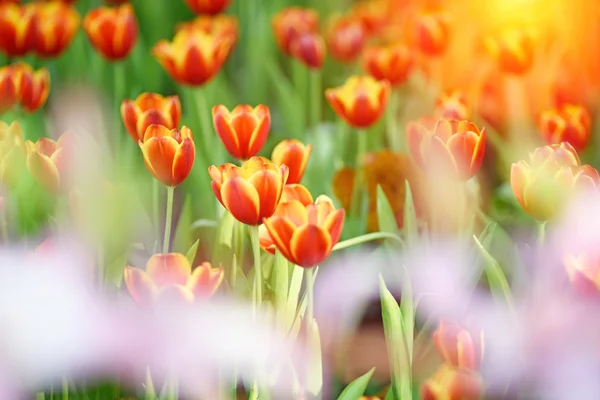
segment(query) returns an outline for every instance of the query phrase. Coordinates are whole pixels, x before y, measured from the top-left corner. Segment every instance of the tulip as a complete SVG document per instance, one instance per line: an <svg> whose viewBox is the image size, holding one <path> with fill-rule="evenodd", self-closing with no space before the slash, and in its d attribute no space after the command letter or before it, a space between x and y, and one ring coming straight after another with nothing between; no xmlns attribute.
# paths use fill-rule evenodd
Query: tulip
<svg viewBox="0 0 600 400"><path fill-rule="evenodd" d="M13 77L13 70L11 66L5 66L0 68L0 114L2 114L10 109L15 106L19 99L18 93L16 87Z"/></svg>
<svg viewBox="0 0 600 400"><path fill-rule="evenodd" d="M213 15L218 14L225 11L230 4L231 0L185 0L186 5L196 14L209 14Z"/></svg>
<svg viewBox="0 0 600 400"><path fill-rule="evenodd" d="M0 51L9 57L21 57L34 50L36 42L36 23L35 12L36 4L30 4L22 6L11 3L0 4Z"/></svg>
<svg viewBox="0 0 600 400"><path fill-rule="evenodd" d="M183 300L187 302L191 302L208 299L217 291L224 278L224 272L222 268L212 268L211 264L207 262L202 263L193 270L190 263L184 255L177 253L155 254L148 260L145 271L141 269L127 266L124 272L124 278L128 291L135 302L140 306L149 306L155 299L167 296L171 299Z"/></svg>
<svg viewBox="0 0 600 400"><path fill-rule="evenodd" d="M406 81L413 66L413 57L408 47L403 44L398 43L388 46L376 46L367 49L364 54L364 68L370 75L379 80L387 80L393 86L397 86L402 84Z"/></svg>
<svg viewBox="0 0 600 400"><path fill-rule="evenodd" d="M326 45L324 39L319 33L305 32L294 38L290 44L290 52L292 56L306 66L306 67L314 70L322 68L326 54Z"/></svg>
<svg viewBox="0 0 600 400"><path fill-rule="evenodd" d="M466 120L470 118L470 113L467 102L466 95L461 90L454 90L440 94L436 100L434 115L440 119L445 119Z"/></svg>
<svg viewBox="0 0 600 400"><path fill-rule="evenodd" d="M201 33L213 35L222 38L227 38L231 41L230 54L238 40L239 34L239 25L238 20L235 16L222 14L220 15L199 15L192 21L179 24L176 28L176 31L185 30L190 31L189 35L196 30L201 32Z"/></svg>
<svg viewBox="0 0 600 400"><path fill-rule="evenodd" d="M211 186L214 193L219 201L232 215L237 220L247 225L256 226L260 225L264 218L270 217L279 203L288 177L288 166L277 166L264 157L252 157L240 167L230 163L224 164L217 167L213 165L209 167L208 173L212 179Z"/></svg>
<svg viewBox="0 0 600 400"><path fill-rule="evenodd" d="M278 207L285 203L293 201L298 201L305 206L313 203L313 199L312 196L306 187L300 184L287 184L284 188L280 203L279 203ZM275 253L276 247L265 225L261 224L258 231L259 235L259 243L262 248L269 253L274 255Z"/></svg>
<svg viewBox="0 0 600 400"><path fill-rule="evenodd" d="M569 279L574 289L580 294L585 297L598 297L600 294L600 260L597 256L568 254L564 257L563 262Z"/></svg>
<svg viewBox="0 0 600 400"><path fill-rule="evenodd" d="M35 72L30 65L23 63L18 63L11 66L12 70L13 78L21 107L27 112L35 112L44 105L48 97L50 89L50 74L46 68L41 68Z"/></svg>
<svg viewBox="0 0 600 400"><path fill-rule="evenodd" d="M423 168L438 173L442 173L453 179L465 181L473 177L478 171L482 164L485 146L485 128L479 129L473 124L467 121L447 120L443 119L438 121L433 130L428 129L422 124L410 122L407 127L407 142L412 156L416 163Z"/></svg>
<svg viewBox="0 0 600 400"><path fill-rule="evenodd" d="M426 12L421 14L416 18L415 25L415 35L416 43L421 52L430 56L437 56L442 54L447 49L449 42L449 23L445 15L433 12Z"/></svg>
<svg viewBox="0 0 600 400"><path fill-rule="evenodd" d="M224 105L218 105L212 108L213 123L215 130L228 152L235 158L244 161L256 155L261 150L265 143L270 129L271 123L270 109L262 104L255 107L248 105L238 105L230 112Z"/></svg>
<svg viewBox="0 0 600 400"><path fill-rule="evenodd" d="M534 45L532 37L526 32L519 30L504 31L499 35L495 37L489 37L485 39L485 46L490 54L497 62L501 70L508 74L522 75L529 71L533 63L534 49Z"/></svg>
<svg viewBox="0 0 600 400"><path fill-rule="evenodd" d="M361 53L364 47L366 40L366 30L364 25L359 19L352 16L348 16L339 18L333 21L326 36L328 47L333 57L339 61L344 62L350 62L356 59Z"/></svg>
<svg viewBox="0 0 600 400"><path fill-rule="evenodd" d="M367 36L375 36L383 31L389 23L391 8L396 7L389 0L370 0L368 1L362 1L354 4L351 10L351 15L360 20L365 27Z"/></svg>
<svg viewBox="0 0 600 400"><path fill-rule="evenodd" d="M272 20L272 27L277 44L284 53L292 56L291 47L292 42L299 36L304 33L316 33L319 29L319 17L316 11L307 8L295 7L288 7L278 13Z"/></svg>
<svg viewBox="0 0 600 400"><path fill-rule="evenodd" d="M475 370L479 369L483 358L484 350L484 342L482 330L475 335L457 325L448 323L441 321L438 328L433 334L433 340L437 350L446 364L459 368Z"/></svg>
<svg viewBox="0 0 600 400"><path fill-rule="evenodd" d="M385 81L379 81L369 76L351 76L342 86L335 88L327 89L325 93L326 97L336 114L350 125L359 128L367 128L377 122L384 113L389 97L391 89L389 82Z"/></svg>
<svg viewBox="0 0 600 400"><path fill-rule="evenodd" d="M105 58L110 61L116 61L126 58L130 53L137 42L138 34L138 24L132 4L127 3L116 7L99 7L91 11L85 16L83 24L85 32L93 47Z"/></svg>
<svg viewBox="0 0 600 400"><path fill-rule="evenodd" d="M584 107L570 104L564 104L561 108L548 110L541 114L538 124L538 128L541 135L548 144L552 144L564 142L568 142L578 151L585 149L589 141L591 134L591 117L589 112Z"/></svg>
<svg viewBox="0 0 600 400"><path fill-rule="evenodd" d="M55 57L59 55L69 46L76 34L80 21L80 17L76 9L71 5L59 2L37 3L35 8L36 24L36 31L35 50L38 55L42 57Z"/></svg>
<svg viewBox="0 0 600 400"><path fill-rule="evenodd" d="M300 141L293 139L287 139L277 144L273 150L271 160L278 165L285 165L289 168L288 184L300 183L305 171L312 149L312 145L305 145Z"/></svg>
<svg viewBox="0 0 600 400"><path fill-rule="evenodd" d="M138 142L143 154L145 164L149 172L161 183L169 187L175 187L185 180L191 171L195 160L195 146L191 130L185 126L180 129L169 129L164 126L152 124L146 129L143 140Z"/></svg>
<svg viewBox="0 0 600 400"><path fill-rule="evenodd" d="M144 138L145 133L148 127L153 124L157 125L161 125L169 129L175 129L179 124L181 116L181 104L178 96L173 96L164 97L155 93L141 93L134 101L127 99L122 102L121 107L121 115L127 131L133 140L137 143Z"/></svg>
<svg viewBox="0 0 600 400"><path fill-rule="evenodd" d="M331 200L326 196L319 196L315 203L304 206L299 200L294 200L281 204L270 218L265 219L265 225L277 249L286 258L291 262L305 268L311 268L321 263L330 255L334 245L339 241L344 223L345 213L343 209L336 210Z"/></svg>
<svg viewBox="0 0 600 400"><path fill-rule="evenodd" d="M193 86L201 85L212 79L220 70L230 53L234 42L230 35L218 35L206 33L199 30L181 29L175 35L172 42L161 40L153 47L152 54L175 81L181 84Z"/></svg>
<svg viewBox="0 0 600 400"><path fill-rule="evenodd" d="M69 192L71 184L68 172L68 165L72 152L76 150L75 137L70 133L65 133L56 141L46 138L39 139L35 144L31 141L26 141L27 153L27 166L31 174L38 183L45 189L52 194L57 195Z"/></svg>
<svg viewBox="0 0 600 400"><path fill-rule="evenodd" d="M436 372L433 377L423 383L421 394L421 400L476 400L480 399L484 391L483 384L481 377L477 372L471 370L459 369L446 365L442 365Z"/></svg>
<svg viewBox="0 0 600 400"><path fill-rule="evenodd" d="M18 179L25 165L26 148L24 143L23 136L19 123L15 121L9 125L0 120L0 186L6 185L13 188L18 183Z"/></svg>

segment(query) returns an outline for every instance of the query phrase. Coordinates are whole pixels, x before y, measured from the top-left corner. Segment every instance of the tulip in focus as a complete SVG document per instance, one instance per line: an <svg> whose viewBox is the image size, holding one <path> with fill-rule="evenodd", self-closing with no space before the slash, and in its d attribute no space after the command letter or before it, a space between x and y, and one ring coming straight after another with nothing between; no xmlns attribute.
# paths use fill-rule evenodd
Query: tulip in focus
<svg viewBox="0 0 600 400"><path fill-rule="evenodd" d="M443 174L450 178L465 181L475 176L482 164L485 147L485 128L479 129L472 122L442 119L438 121L432 130L419 123L411 122L407 125L407 141L412 157L419 166L436 174Z"/></svg>
<svg viewBox="0 0 600 400"><path fill-rule="evenodd" d="M231 112L224 105L218 105L212 108L213 123L217 134L223 143L230 155L239 160L244 161L258 154L264 145L268 136L271 124L270 110L267 106L261 105L254 107L247 105L238 105Z"/></svg>
<svg viewBox="0 0 600 400"><path fill-rule="evenodd" d="M18 63L11 66L12 70L13 78L19 98L19 102L23 110L27 112L34 112L41 108L46 103L50 90L50 74L46 68L41 68L35 72L30 65L23 63Z"/></svg>
<svg viewBox="0 0 600 400"><path fill-rule="evenodd" d="M13 77L13 70L11 66L5 66L0 68L0 115L7 111L16 105L19 99L16 86Z"/></svg>
<svg viewBox="0 0 600 400"><path fill-rule="evenodd" d="M482 379L478 373L474 371L466 369L460 369L447 365L442 365L436 372L433 377L424 382L421 391L421 400L479 400L483 394L484 390Z"/></svg>
<svg viewBox="0 0 600 400"><path fill-rule="evenodd" d="M131 4L127 3L116 7L101 7L91 10L85 17L83 24L85 32L93 47L105 58L111 61L115 61L123 59L127 57L137 42L138 34L138 22Z"/></svg>
<svg viewBox="0 0 600 400"><path fill-rule="evenodd" d="M568 254L564 258L564 265L570 281L575 290L584 297L597 298L600 294L600 260L597 256Z"/></svg>
<svg viewBox="0 0 600 400"><path fill-rule="evenodd" d="M288 167L289 173L287 184L293 184L300 183L304 174L312 149L312 145L305 145L300 141L293 139L287 139L277 144L273 150L271 159L277 166L285 165Z"/></svg>
<svg viewBox="0 0 600 400"><path fill-rule="evenodd" d="M352 62L360 55L364 47L366 40L366 31L364 26L360 19L350 16L346 16L335 19L331 24L326 35L328 48L333 58L341 62Z"/></svg>
<svg viewBox="0 0 600 400"><path fill-rule="evenodd" d="M230 163L224 164L218 167L212 165L208 171L212 180L212 189L219 202L239 221L247 225L256 226L261 224L265 218L271 217L279 203L288 177L288 168L284 165L279 167L264 157L252 157L240 167Z"/></svg>
<svg viewBox="0 0 600 400"><path fill-rule="evenodd" d="M36 28L35 50L38 55L42 57L57 57L70 45L77 32L80 21L80 17L77 11L73 6L60 2L54 1L46 3L39 3L35 5Z"/></svg>
<svg viewBox="0 0 600 400"><path fill-rule="evenodd" d="M317 33L319 30L319 17L316 11L308 8L294 7L287 7L272 18L272 27L277 44L284 53L292 56L291 47L292 42L299 36L304 33Z"/></svg>
<svg viewBox="0 0 600 400"><path fill-rule="evenodd" d="M179 124L181 116L181 104L178 96L173 96L164 97L155 93L141 93L134 101L127 99L122 101L121 108L121 115L127 131L136 144L143 139L148 126L153 124L157 125L161 125L169 129L175 129Z"/></svg>
<svg viewBox="0 0 600 400"><path fill-rule="evenodd" d="M470 111L467 102L466 95L460 90L452 90L452 91L441 93L436 100L434 113L437 118L442 119L467 120L470 118Z"/></svg>
<svg viewBox="0 0 600 400"><path fill-rule="evenodd" d="M570 104L564 104L561 108L548 110L542 113L539 119L538 128L541 135L548 144L555 144L563 142L567 142L573 146L577 151L581 151L585 149L589 141L591 134L591 117L589 112L584 107Z"/></svg>
<svg viewBox="0 0 600 400"><path fill-rule="evenodd" d="M307 32L299 35L293 39L290 45L290 51L292 56L303 64L308 68L313 69L318 69L322 68L326 54L326 45L322 36L319 33Z"/></svg>
<svg viewBox="0 0 600 400"><path fill-rule="evenodd" d="M135 302L140 306L148 306L157 298L167 298L171 300L182 300L190 302L205 300L211 297L218 289L224 277L224 272L222 268L214 268L207 262L202 263L193 270L190 263L184 255L177 253L155 254L148 260L145 271L139 268L125 267L124 278L128 291Z"/></svg>
<svg viewBox="0 0 600 400"><path fill-rule="evenodd" d="M162 184L169 187L175 187L185 180L191 171L195 160L195 146L191 130L185 126L180 129L170 129L161 125L150 125L146 130L143 140L138 142L143 154L145 164L149 172Z"/></svg>
<svg viewBox="0 0 600 400"><path fill-rule="evenodd" d="M71 187L68 168L73 152L77 151L74 134L70 133L64 133L56 141L46 138L41 138L35 143L29 140L26 142L27 152L27 166L34 179L45 189L52 194L56 195L63 194L69 191Z"/></svg>
<svg viewBox="0 0 600 400"><path fill-rule="evenodd" d="M13 122L9 125L3 121L0 121L0 187L4 186L13 187L18 183L18 180L25 166L26 150L22 132L18 122Z"/></svg>
<svg viewBox="0 0 600 400"><path fill-rule="evenodd" d="M411 71L413 64L413 57L409 48L405 45L400 43L386 46L376 46L368 48L364 53L364 68L370 75L379 80L387 80L393 86L398 86L404 83L407 79Z"/></svg>
<svg viewBox="0 0 600 400"><path fill-rule="evenodd" d="M372 77L368 76L351 76L341 87L326 89L325 95L331 106L337 115L350 125L357 128L367 128L374 124L380 119L384 112L388 101L391 89L389 82L385 81L378 81Z"/></svg>
<svg viewBox="0 0 600 400"><path fill-rule="evenodd" d="M441 321L438 328L433 334L433 340L437 350L446 364L462 369L478 370L481 364L484 353L484 343L483 332L479 330L478 334L474 334L454 324L451 324Z"/></svg>
<svg viewBox="0 0 600 400"><path fill-rule="evenodd" d="M34 50L36 43L36 24L35 11L36 7L35 3L22 6L11 3L0 3L0 51L9 57L21 57Z"/></svg>
<svg viewBox="0 0 600 400"><path fill-rule="evenodd" d="M323 262L331 253L335 244L339 241L344 223L345 213L343 209L336 210L331 200L326 196L319 196L314 204L304 205L299 201L295 200L280 204L273 215L264 221L266 227L277 249L291 262L305 268L311 268Z"/></svg>
<svg viewBox="0 0 600 400"><path fill-rule="evenodd" d="M496 61L502 71L508 74L518 75L522 75L526 73L530 70L533 63L534 51L534 44L531 35L527 32L519 30L507 30L494 37L490 37L485 40L485 45L489 53Z"/></svg>
<svg viewBox="0 0 600 400"><path fill-rule="evenodd" d="M429 56L438 56L445 52L448 46L450 32L449 23L445 14L434 12L424 12L416 18L414 30L416 43L421 52Z"/></svg>
<svg viewBox="0 0 600 400"><path fill-rule="evenodd" d="M187 6L196 14L212 14L210 15L218 14L225 11L229 5L232 0L184 0Z"/></svg>

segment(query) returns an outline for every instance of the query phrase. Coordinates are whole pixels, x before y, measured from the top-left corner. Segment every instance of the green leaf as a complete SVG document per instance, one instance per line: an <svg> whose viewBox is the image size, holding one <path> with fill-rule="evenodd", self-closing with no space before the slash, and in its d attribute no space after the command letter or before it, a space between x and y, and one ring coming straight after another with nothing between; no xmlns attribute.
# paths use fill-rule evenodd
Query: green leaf
<svg viewBox="0 0 600 400"><path fill-rule="evenodd" d="M418 229L418 225L412 192L409 182L406 179L405 184L405 198L403 220L403 237L407 245L409 246L417 240L419 234Z"/></svg>
<svg viewBox="0 0 600 400"><path fill-rule="evenodd" d="M514 310L514 301L508 282L502 269L499 264L482 245L476 236L472 236L483 260L484 266L484 271L487 277L492 294L497 301L504 302L512 309Z"/></svg>
<svg viewBox="0 0 600 400"><path fill-rule="evenodd" d="M197 239L194 243L189 249L186 254L186 257L190 264L191 265L193 266L193 263L196 257L197 252L199 244L199 239Z"/></svg>
<svg viewBox="0 0 600 400"><path fill-rule="evenodd" d="M289 263L292 270L292 277L290 283L287 299L285 325L287 329L291 329L295 319L298 306L299 299L302 282L303 281L304 269L292 263Z"/></svg>
<svg viewBox="0 0 600 400"><path fill-rule="evenodd" d="M394 212L389 202L385 193L379 184L377 187L377 214L379 229L380 231L392 233L397 233L398 229Z"/></svg>
<svg viewBox="0 0 600 400"><path fill-rule="evenodd" d="M392 388L393 387L390 387L387 392L386 396L385 396L384 400L395 400L394 394Z"/></svg>
<svg viewBox="0 0 600 400"><path fill-rule="evenodd" d="M309 363L310 362L308 386L308 391L314 395L321 393L323 383L322 360L321 342L318 325L315 320L308 322L309 326L309 344L308 350L310 353Z"/></svg>
<svg viewBox="0 0 600 400"><path fill-rule="evenodd" d="M109 283L115 285L116 287L120 287L122 283L123 279L124 269L129 257L129 251L120 255L113 259L110 263L106 265L105 276L105 280Z"/></svg>
<svg viewBox="0 0 600 400"><path fill-rule="evenodd" d="M338 398L338 400L355 400L359 398L364 395L364 393L375 370L375 368L373 368L363 375L357 378L346 387L343 391Z"/></svg>

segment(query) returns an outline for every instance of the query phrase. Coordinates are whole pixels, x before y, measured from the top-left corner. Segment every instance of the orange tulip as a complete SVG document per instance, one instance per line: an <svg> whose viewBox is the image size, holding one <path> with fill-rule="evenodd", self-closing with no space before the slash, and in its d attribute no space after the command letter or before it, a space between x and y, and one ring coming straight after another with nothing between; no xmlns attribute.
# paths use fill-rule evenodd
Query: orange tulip
<svg viewBox="0 0 600 400"><path fill-rule="evenodd" d="M365 27L368 36L375 36L382 32L389 24L391 8L397 7L398 6L387 0L368 0L366 1L361 1L354 4L351 10L351 14L362 22Z"/></svg>
<svg viewBox="0 0 600 400"><path fill-rule="evenodd" d="M564 141L559 145L553 145L541 147L530 153L528 162L522 160L512 165L511 174L511 186L516 198L523 209L535 219L541 221L546 221L555 217L572 195L581 190L596 190L600 185L600 177L595 169L587 165L579 166L579 159L573 147Z"/></svg>
<svg viewBox="0 0 600 400"><path fill-rule="evenodd" d="M597 256L587 255L581 255L567 254L564 258L563 262L570 281L574 289L583 296L588 297L598 297L600 294L600 260Z"/></svg>
<svg viewBox="0 0 600 400"><path fill-rule="evenodd" d="M324 62L326 54L326 45L324 40L320 33L306 32L301 34L300 34L291 41L290 46L290 51L292 56L303 64L308 68L313 69L320 69Z"/></svg>
<svg viewBox="0 0 600 400"><path fill-rule="evenodd" d="M171 187L175 187L185 180L191 171L195 160L195 146L191 130L185 126L180 129L174 129L170 130L164 126L154 124L147 127L143 140L138 142L143 154L145 164L148 170L158 181L167 186Z"/></svg>
<svg viewBox="0 0 600 400"><path fill-rule="evenodd" d="M498 36L486 38L484 44L490 54L497 62L501 70L508 74L521 75L526 73L530 70L533 63L534 49L533 37L527 32L519 30L504 31Z"/></svg>
<svg viewBox="0 0 600 400"><path fill-rule="evenodd" d="M388 80L392 86L396 86L400 85L406 81L413 66L413 57L408 47L403 44L398 43L390 46L379 46L368 48L364 54L364 68L370 75L379 80Z"/></svg>
<svg viewBox="0 0 600 400"><path fill-rule="evenodd" d="M344 62L350 62L356 59L361 53L364 47L366 40L366 30L364 24L357 18L353 16L347 16L336 19L332 22L329 28L326 36L329 49L333 57L339 61Z"/></svg>
<svg viewBox="0 0 600 400"><path fill-rule="evenodd" d="M219 202L239 221L248 225L256 226L262 223L263 219L269 217L275 212L275 207L279 204L288 175L288 168L284 166L279 167L264 157L252 157L240 167L230 163L224 164L218 167L212 165L208 171L212 180L211 187Z"/></svg>
<svg viewBox="0 0 600 400"><path fill-rule="evenodd" d="M211 264L207 262L202 263L193 270L190 263L184 255L177 253L155 254L148 260L145 271L139 268L125 267L124 278L128 291L135 302L140 306L149 306L154 300L166 297L170 299L182 300L189 302L208 299L217 291L224 278L224 272L222 268L212 268Z"/></svg>
<svg viewBox="0 0 600 400"><path fill-rule="evenodd" d="M220 70L230 53L234 42L230 35L221 35L209 34L199 30L181 29L175 35L172 42L161 40L153 47L152 54L175 81L181 84L195 86L201 85L212 79Z"/></svg>
<svg viewBox="0 0 600 400"><path fill-rule="evenodd" d="M26 142L27 152L27 166L31 174L38 183L49 192L56 195L65 193L70 190L71 184L68 172L68 166L70 155L76 150L75 139L72 133L65 133L56 141L46 138L39 139L35 144L29 140Z"/></svg>
<svg viewBox="0 0 600 400"><path fill-rule="evenodd" d="M289 168L288 184L300 183L305 171L312 149L312 145L305 145L300 141L293 139L288 139L277 144L273 150L271 160L278 165L285 165Z"/></svg>
<svg viewBox="0 0 600 400"><path fill-rule="evenodd" d="M13 76L13 70L11 66L5 66L0 68L0 115L12 108L18 102L19 98L17 90Z"/></svg>
<svg viewBox="0 0 600 400"><path fill-rule="evenodd" d="M438 56L445 52L448 46L450 33L449 26L449 22L445 14L433 12L425 12L417 16L415 23L415 31L414 31L416 43L421 52L430 56Z"/></svg>
<svg viewBox="0 0 600 400"><path fill-rule="evenodd" d="M288 7L278 13L272 20L272 27L277 44L284 53L292 56L291 47L292 42L299 36L304 33L316 33L319 29L319 17L316 11L311 9L298 7Z"/></svg>
<svg viewBox="0 0 600 400"><path fill-rule="evenodd" d="M217 134L223 143L228 152L235 158L244 161L254 156L261 150L265 143L270 129L271 123L270 109L262 104L255 107L248 105L238 105L230 112L224 105L218 105L212 108L213 123Z"/></svg>
<svg viewBox="0 0 600 400"><path fill-rule="evenodd" d="M11 66L15 85L21 107L28 112L35 112L45 104L50 90L50 74L46 68L41 68L35 72L30 65L23 63L18 63Z"/></svg>
<svg viewBox="0 0 600 400"><path fill-rule="evenodd" d="M134 101L127 99L122 101L121 108L121 114L123 121L128 133L136 143L144 138L145 133L148 127L153 124L164 126L169 129L174 129L179 125L181 114L181 104L178 96L173 96L164 97L155 93L142 93Z"/></svg>
<svg viewBox="0 0 600 400"><path fill-rule="evenodd" d="M138 24L132 4L127 3L116 7L99 7L91 11L85 16L83 24L85 32L93 47L106 59L112 61L116 61L126 58L130 53L137 42L138 34Z"/></svg>
<svg viewBox="0 0 600 400"><path fill-rule="evenodd" d="M351 76L342 86L335 88L327 89L325 93L326 97L336 114L350 125L359 128L367 128L377 122L384 113L389 97L391 89L389 82L385 81L379 81L369 76Z"/></svg>
<svg viewBox="0 0 600 400"><path fill-rule="evenodd" d="M585 149L589 141L591 134L591 117L589 112L584 107L576 105L566 104L560 108L548 110L542 113L539 119L538 128L541 135L548 144L552 144L564 142L568 142L578 151Z"/></svg>
<svg viewBox="0 0 600 400"><path fill-rule="evenodd" d="M451 178L465 181L473 177L478 171L482 164L485 147L485 128L479 129L473 124L467 121L448 120L442 119L437 122L432 131L420 123L409 122L407 126L407 142L412 156L418 165L425 169L433 172L446 174Z"/></svg>
<svg viewBox="0 0 600 400"><path fill-rule="evenodd" d="M218 14L225 11L230 4L231 0L185 0L186 5L196 14L212 14L210 15Z"/></svg>
<svg viewBox="0 0 600 400"><path fill-rule="evenodd" d="M35 4L30 4L22 6L11 3L4 3L0 5L0 51L9 57L22 57L34 49L36 42L36 29Z"/></svg>
<svg viewBox="0 0 600 400"><path fill-rule="evenodd" d="M308 268L313 267L321 263L331 254L333 247L339 240L343 228L345 213L343 209L336 210L331 200L326 196L319 196L314 204L304 206L301 202L296 200L280 204L273 215L264 221L266 227L277 249L291 262L302 267Z"/></svg>
<svg viewBox="0 0 600 400"><path fill-rule="evenodd" d="M466 120L470 118L470 111L468 107L466 96L461 90L453 90L451 91L440 94L436 100L434 115L440 119L445 119Z"/></svg>
<svg viewBox="0 0 600 400"><path fill-rule="evenodd" d="M25 164L26 148L24 143L23 136L19 123L16 121L10 124L0 121L0 186L5 186L14 187L17 183Z"/></svg>
<svg viewBox="0 0 600 400"><path fill-rule="evenodd" d="M176 31L187 30L192 34L196 29L202 33L211 35L222 38L227 38L231 41L230 54L238 40L239 34L239 25L238 20L235 16L222 14L217 15L200 15L190 22L181 23L176 27Z"/></svg>
<svg viewBox="0 0 600 400"><path fill-rule="evenodd" d="M42 57L55 57L59 55L69 46L76 34L80 22L80 18L79 14L75 8L69 4L58 2L49 2L47 3L39 3L35 5L36 28L35 50L38 55Z"/></svg>
<svg viewBox="0 0 600 400"><path fill-rule="evenodd" d="M287 184L284 188L280 203L279 202L278 208L281 204L297 200L305 206L313 203L313 199L312 196L306 187L300 184ZM264 250L271 254L275 254L276 247L264 223L260 225L258 230L259 234L259 244Z"/></svg>
<svg viewBox="0 0 600 400"><path fill-rule="evenodd" d="M477 335L473 334L459 326L441 321L438 328L433 334L433 340L437 350L446 364L459 368L466 369L477 370L480 366L483 358L484 350L484 345L483 332L479 331Z"/></svg>
<svg viewBox="0 0 600 400"><path fill-rule="evenodd" d="M434 376L423 383L421 390L421 400L480 400L484 391L483 383L481 376L475 371L464 369L459 369L446 365L442 365L434 375Z"/></svg>

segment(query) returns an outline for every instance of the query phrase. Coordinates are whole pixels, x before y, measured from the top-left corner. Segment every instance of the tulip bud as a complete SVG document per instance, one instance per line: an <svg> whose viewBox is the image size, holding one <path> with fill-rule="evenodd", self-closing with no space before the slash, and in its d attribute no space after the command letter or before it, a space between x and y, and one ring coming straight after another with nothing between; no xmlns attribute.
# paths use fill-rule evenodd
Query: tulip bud
<svg viewBox="0 0 600 400"><path fill-rule="evenodd" d="M26 141L27 151L27 166L31 174L38 183L49 192L56 195L62 194L68 192L71 186L69 168L69 162L73 156L73 152L77 150L74 137L72 133L65 133L56 141L46 138L39 139L35 144L30 141Z"/></svg>
<svg viewBox="0 0 600 400"><path fill-rule="evenodd" d="M533 39L529 33L519 30L504 31L498 36L485 38L485 46L490 54L496 61L502 71L508 74L521 75L529 71L533 63L534 49Z"/></svg>
<svg viewBox="0 0 600 400"><path fill-rule="evenodd" d="M5 66L0 68L0 115L9 110L18 102L19 98L17 90L13 76L13 70L11 66Z"/></svg>
<svg viewBox="0 0 600 400"><path fill-rule="evenodd" d="M397 86L402 84L406 81L413 66L413 58L411 53L407 46L398 43L390 46L376 46L367 49L364 54L364 68L370 75L379 80L388 80L392 86Z"/></svg>
<svg viewBox="0 0 600 400"><path fill-rule="evenodd" d="M12 69L13 79L22 109L27 112L34 112L41 108L45 103L48 97L50 89L50 74L46 68L41 68L35 72L30 65L23 63L18 63L11 66Z"/></svg>
<svg viewBox="0 0 600 400"><path fill-rule="evenodd" d="M299 141L294 139L288 139L279 143L273 150L271 160L278 165L287 165L289 172L287 183L290 184L300 183L305 171L312 149L312 145L305 145Z"/></svg>
<svg viewBox="0 0 600 400"><path fill-rule="evenodd" d="M112 8L108 7L101 7L91 10L85 17L83 24L85 32L93 47L105 58L110 61L115 61L123 59L127 57L137 42L138 34L138 23L132 5L127 3L120 6Z"/></svg>
<svg viewBox="0 0 600 400"><path fill-rule="evenodd" d="M176 32L183 30L187 30L189 35L193 35L193 31L198 31L206 35L212 35L232 43L230 45L228 56L229 56L238 40L239 34L239 25L238 20L235 16L222 14L216 15L200 15L190 22L186 22L176 25Z"/></svg>
<svg viewBox="0 0 600 400"><path fill-rule="evenodd" d="M329 50L332 56L339 61L344 62L350 62L356 59L361 53L364 47L366 40L366 30L364 25L361 20L353 16L339 17L331 23L326 36Z"/></svg>
<svg viewBox="0 0 600 400"><path fill-rule="evenodd" d="M314 33L318 32L319 26L319 18L317 13L312 9L297 7L288 7L278 13L272 20L272 27L277 44L284 53L292 56L291 47L292 42L299 36L304 33Z"/></svg>
<svg viewBox="0 0 600 400"><path fill-rule="evenodd" d="M22 6L10 3L4 3L0 5L0 51L9 57L20 57L24 56L35 48L36 42L36 24L35 11L36 5L32 3Z"/></svg>
<svg viewBox="0 0 600 400"><path fill-rule="evenodd" d="M323 37L317 33L307 32L299 35L293 39L290 45L290 51L293 57L302 63L308 68L313 69L320 69L324 62L326 54L326 46Z"/></svg>
<svg viewBox="0 0 600 400"><path fill-rule="evenodd" d="M544 111L539 118L538 127L540 134L548 144L554 144L563 142L567 142L573 146L577 151L581 151L585 149L589 141L591 134L591 117L588 111L584 107L575 105L565 104L561 108Z"/></svg>
<svg viewBox="0 0 600 400"><path fill-rule="evenodd" d="M258 154L264 145L268 136L271 124L270 109L262 104L255 107L248 105L238 105L230 112L224 105L217 105L212 109L213 121L215 130L228 152L235 158L241 160L246 160Z"/></svg>
<svg viewBox="0 0 600 400"><path fill-rule="evenodd" d="M143 140L147 128L152 124L165 126L169 130L174 129L179 125L181 114L181 104L178 96L173 96L164 97L155 93L141 93L135 101L127 99L122 102L121 107L121 114L123 121L128 133L137 144L139 140Z"/></svg>

